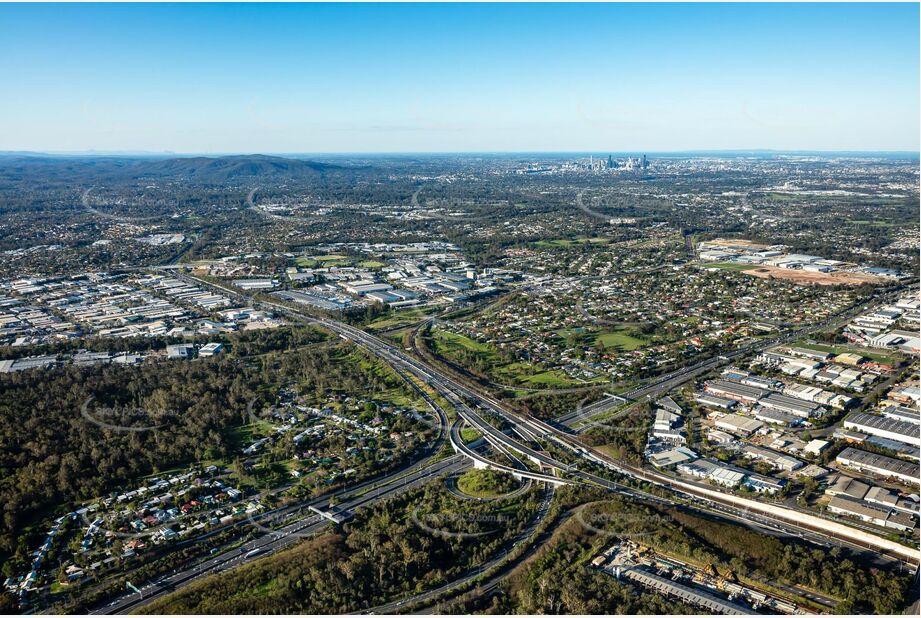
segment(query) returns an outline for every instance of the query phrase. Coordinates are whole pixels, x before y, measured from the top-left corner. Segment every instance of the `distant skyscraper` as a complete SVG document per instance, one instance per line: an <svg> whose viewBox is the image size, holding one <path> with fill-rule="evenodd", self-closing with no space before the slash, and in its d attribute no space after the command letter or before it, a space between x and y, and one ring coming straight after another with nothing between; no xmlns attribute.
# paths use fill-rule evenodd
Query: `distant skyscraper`
<svg viewBox="0 0 921 618"><path fill-rule="evenodd" d="M641 167L644 169L648 168L649 163L648 162L646 155L645 154L642 156Z"/></svg>
<svg viewBox="0 0 921 618"><path fill-rule="evenodd" d="M615 164L613 159L611 155L609 155L607 163L607 168L609 169L613 169L615 168Z"/></svg>

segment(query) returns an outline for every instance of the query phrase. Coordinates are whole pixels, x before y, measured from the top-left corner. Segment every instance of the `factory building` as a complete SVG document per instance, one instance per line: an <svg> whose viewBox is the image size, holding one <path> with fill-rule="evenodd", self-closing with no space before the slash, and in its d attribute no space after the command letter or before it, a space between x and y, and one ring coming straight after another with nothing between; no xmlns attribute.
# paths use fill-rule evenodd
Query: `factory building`
<svg viewBox="0 0 921 618"><path fill-rule="evenodd" d="M902 531L909 531L914 529L915 523L912 517L906 513L896 512L882 506L874 505L862 500L858 500L844 495L837 495L829 502L827 507L829 512L856 518L881 527L896 529Z"/></svg>
<svg viewBox="0 0 921 618"><path fill-rule="evenodd" d="M757 420L744 416L733 414L727 414L715 421L715 426L720 429L739 435L751 435L763 427L763 423Z"/></svg>
<svg viewBox="0 0 921 618"><path fill-rule="evenodd" d="M673 581L637 567L622 570L621 576L632 582L682 601L698 606L717 614L740 615L747 615L755 612L751 609L728 601L702 591Z"/></svg>
<svg viewBox="0 0 921 618"><path fill-rule="evenodd" d="M751 405L767 395L770 392L764 389L745 385L738 382L717 379L706 382L705 390L710 394L725 398L732 399Z"/></svg>
<svg viewBox="0 0 921 618"><path fill-rule="evenodd" d="M837 456L836 461L840 466L886 478L894 479L908 484L917 485L921 484L919 480L919 465L849 447L845 449Z"/></svg>
<svg viewBox="0 0 921 618"><path fill-rule="evenodd" d="M769 449L752 445L746 445L741 451L743 455L753 460L763 461L780 470L791 472L803 466L803 463L797 459L777 452Z"/></svg>
<svg viewBox="0 0 921 618"><path fill-rule="evenodd" d="M921 447L921 427L910 422L901 421L886 417L862 413L851 413L844 421L843 427L863 433L897 441L917 447Z"/></svg>
<svg viewBox="0 0 921 618"><path fill-rule="evenodd" d="M758 402L763 407L775 410L803 418L809 418L823 415L826 411L822 406L804 401L800 399L777 393L771 393Z"/></svg>

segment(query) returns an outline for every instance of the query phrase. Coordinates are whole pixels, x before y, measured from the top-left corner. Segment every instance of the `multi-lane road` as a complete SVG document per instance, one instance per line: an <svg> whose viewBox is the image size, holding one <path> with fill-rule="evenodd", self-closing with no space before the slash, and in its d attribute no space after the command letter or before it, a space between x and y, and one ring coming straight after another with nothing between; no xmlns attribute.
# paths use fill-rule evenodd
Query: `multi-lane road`
<svg viewBox="0 0 921 618"><path fill-rule="evenodd" d="M671 390L697 377L731 361L759 352L778 345L788 344L813 333L841 326L873 304L892 300L903 291L887 293L881 298L874 298L858 305L839 315L767 340L755 341L739 348L658 377L648 383L614 397L606 398L562 416L557 421L572 426L624 404L625 400L632 401L655 397Z"/></svg>
<svg viewBox="0 0 921 618"><path fill-rule="evenodd" d="M378 356L416 375L445 396L456 398L458 394L487 409L510 424L542 438L552 440L575 455L629 477L654 484L667 491L727 509L734 509L770 522L773 526L791 530L794 535L820 535L835 543L872 549L916 565L919 561L919 551L852 527L814 515L720 491L711 487L674 479L658 472L612 460L606 455L583 444L568 431L547 423L509 411L491 396L480 393L397 349L360 329L328 319L316 320L326 328L370 350ZM571 478L586 483L606 486L606 479L571 467L529 447L493 428L488 437L504 447L539 462L542 467L563 471ZM461 416L475 422L477 414L468 408ZM787 339L782 337L761 344L774 345ZM624 490L623 486L613 483L611 489ZM684 377L675 375L665 379L669 381ZM810 329L823 328L823 325L813 325ZM475 423L485 429L486 422ZM800 330L796 337L804 335ZM848 314L861 310L856 308Z"/></svg>
<svg viewBox="0 0 921 618"><path fill-rule="evenodd" d="M456 455L425 466L415 467L410 471L393 478L371 480L278 513L274 513L272 518L253 521L253 528L261 531L263 535L242 545L203 559L187 567L140 586L141 594L135 592L127 593L89 613L94 614L118 614L137 609L202 577L219 573L287 548L303 538L317 533L329 525L330 521L309 510L310 506L327 511L332 500L336 500L336 512L348 513L390 498L421 486L435 478L458 473L470 467L470 461L462 456ZM277 529L270 527L268 522L273 520L282 523Z"/></svg>
<svg viewBox="0 0 921 618"><path fill-rule="evenodd" d="M406 374L412 374L452 404L459 418L480 430L497 449L520 454L537 464L542 470L526 475L535 480L561 482L560 475L573 482L596 485L637 499L676 503L647 492L637 490L562 462L512 437L489 424L475 408L479 406L505 421L519 434L551 440L574 455L623 475L655 484L678 495L681 502L749 525L756 524L779 533L792 535L827 545L831 543L891 553L899 559L917 565L917 552L864 533L855 536L847 526L815 517L788 516L757 502L691 483L685 483L646 469L611 460L607 456L585 447L569 430L509 411L490 395L479 392L361 329L327 318L318 318L270 301L257 301L287 315L314 323L368 350L392 366L420 392L439 414L440 422L446 423L443 412ZM328 523L317 516L306 516L244 545L241 549L224 552L148 585L138 594L125 595L93 613L119 613L138 607L206 574L222 571L289 546L304 535L323 528ZM351 510L423 484L436 476L455 473L474 460L483 465L489 462L468 448L461 448L456 423L447 436L460 454L429 466L420 466L409 474L380 482L376 488L344 501L339 508ZM737 357L771 346L790 341L849 318L864 308L858 306L846 314L802 330L749 346L664 376L625 395L634 400L664 392ZM613 407L609 399L559 419L566 426ZM178 273L198 284L218 288L232 296L249 298L235 290ZM342 490L354 495L356 490ZM521 477L522 470L514 469Z"/></svg>
<svg viewBox="0 0 921 618"><path fill-rule="evenodd" d="M440 586L406 598L365 610L361 613L383 614L390 613L404 613L407 608L416 606L421 603L429 603L441 595L470 583L500 565L508 559L510 549L518 547L532 539L539 525L544 519L549 511L554 491L551 485L543 494L543 498L534 516L527 525L501 552L497 552L492 558L472 569L457 579L448 582Z"/></svg>
<svg viewBox="0 0 921 618"><path fill-rule="evenodd" d="M321 319L319 324L367 348L380 357L413 373L440 392L454 397L458 394L487 409L510 424L542 438L551 440L578 456L629 477L655 484L665 490L730 509L743 510L750 516L767 520L774 526L793 530L797 536L805 531L813 535L821 535L833 542L877 550L917 566L919 559L919 551L823 517L719 491L711 487L674 479L658 472L612 460L604 454L584 445L569 432L544 422L509 411L491 396L480 393L431 367L426 365L360 329L328 319ZM607 482L601 477L577 470L529 447L493 428L489 433L490 439L508 449L522 454L548 468L563 471L574 480L597 485ZM859 305L844 314L789 335L758 343L762 346L777 345L849 318L865 308ZM688 372L703 371L699 367L665 377L665 385L677 380L686 380ZM475 422L477 413L468 410L462 416ZM753 350L737 351L737 355L748 354ZM476 425L482 429L489 423L485 423ZM623 490L622 486L614 484L616 489Z"/></svg>

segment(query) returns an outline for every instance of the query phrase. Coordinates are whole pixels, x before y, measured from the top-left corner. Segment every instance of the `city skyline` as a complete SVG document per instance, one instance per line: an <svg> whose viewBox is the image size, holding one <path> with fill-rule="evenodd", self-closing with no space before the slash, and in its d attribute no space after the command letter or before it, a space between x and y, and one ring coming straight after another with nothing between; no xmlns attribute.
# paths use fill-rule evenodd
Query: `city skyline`
<svg viewBox="0 0 921 618"><path fill-rule="evenodd" d="M921 2L905 2L373 2L134 2L12 3L0 0L0 600L0 615L322 616L363 614L471 616L918 615L921 544Z"/></svg>
<svg viewBox="0 0 921 618"><path fill-rule="evenodd" d="M8 94L0 104L0 150L54 152L248 153L659 152L775 150L782 151L918 151L918 8L917 4L727 5L422 5L262 5L0 6L0 53L13 60L0 69Z"/></svg>

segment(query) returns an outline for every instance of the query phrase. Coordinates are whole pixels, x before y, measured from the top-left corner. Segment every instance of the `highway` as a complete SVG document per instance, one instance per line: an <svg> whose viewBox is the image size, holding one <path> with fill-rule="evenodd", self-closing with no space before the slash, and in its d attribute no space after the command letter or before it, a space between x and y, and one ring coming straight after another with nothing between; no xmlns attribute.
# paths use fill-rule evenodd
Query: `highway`
<svg viewBox="0 0 921 618"><path fill-rule="evenodd" d="M318 320L325 327L372 350L376 354L416 374L432 386L451 395L454 391L487 408L510 424L519 426L540 437L551 440L588 460L624 475L655 484L670 491L728 509L743 511L749 519L761 518L774 526L793 530L792 535L817 534L853 546L872 549L906 561L914 565L919 564L919 552L893 541L876 536L835 521L781 506L741 497L691 482L681 481L654 471L612 460L604 454L575 440L571 433L537 419L523 417L506 409L492 397L479 393L430 367L425 366L362 330L327 319ZM488 432L489 437L505 447L535 459L542 465L566 472L576 480L623 491L624 487L596 475L580 471L520 444L494 428L487 430L485 420L476 425ZM846 314L814 325L790 335L758 343L765 347L787 342L855 315L865 308L861 306L854 308ZM647 385L642 389L663 388L676 381L686 380L689 373L707 370L698 366L667 376L657 386ZM740 350L724 357L731 359L753 351ZM475 413L467 412L465 420L475 420Z"/></svg>
<svg viewBox="0 0 921 618"><path fill-rule="evenodd" d="M701 361L691 366L677 370L656 378L646 384L619 395L624 399L635 401L645 398L651 398L667 392L697 377L733 360L765 350L774 346L788 344L812 333L842 325L867 309L870 305L891 300L904 291L886 293L882 299L874 298L858 305L839 315L768 340L753 342L747 345L719 356ZM572 426L623 404L622 400L606 398L557 418L557 422L565 425Z"/></svg>
<svg viewBox="0 0 921 618"><path fill-rule="evenodd" d="M126 594L88 613L98 615L126 613L174 591L201 577L222 572L289 547L306 536L317 533L332 523L316 514L310 514L299 518L275 530L266 529L265 534L236 548L205 558L184 569L139 586L142 595L135 593ZM433 479L445 475L456 474L470 467L470 462L466 458L456 455L388 481L369 481L359 486L347 488L291 509L291 513L313 506L324 510L328 509L331 500L342 498L336 505L337 512L351 512L359 508L366 507L423 485Z"/></svg>
<svg viewBox="0 0 921 618"><path fill-rule="evenodd" d="M303 515L312 507L326 509L332 499L345 500L337 505L337 509L349 511L387 499L397 494L420 486L435 477L456 474L470 467L471 459L457 455L434 463L430 461L438 452L448 436L448 419L443 409L422 389L398 368L394 367L398 374L424 398L437 418L437 434L435 440L426 449L423 460L393 472L383 478L371 479L355 486L347 487L317 499L281 508L252 517L249 523L256 528L263 527L265 520L284 521L289 518L295 519L291 523L243 545L240 549L227 550L203 560L183 570L141 585L142 594L134 593L126 594L90 612L94 614L117 614L129 611L210 574L217 573L286 548L303 537L321 530L331 522L315 514Z"/></svg>
<svg viewBox="0 0 921 618"><path fill-rule="evenodd" d="M465 444L459 434L459 429L465 420L459 419L452 426L450 436L452 446L456 452L473 461L476 467L488 467L498 471L505 472L521 480L543 481L553 485L563 485L570 484L570 481L550 475L531 472L497 463L476 452Z"/></svg>
<svg viewBox="0 0 921 618"><path fill-rule="evenodd" d="M543 498L535 515L523 531L516 536L501 552L497 552L491 559L466 573L459 578L413 596L365 610L360 613L380 614L391 613L404 613L406 608L414 606L420 603L429 602L440 595L470 582L507 560L510 548L517 547L529 541L535 534L537 528L546 516L550 508L554 492L553 485L543 491Z"/></svg>
<svg viewBox="0 0 921 618"><path fill-rule="evenodd" d="M349 338L415 373L440 390L447 387L446 397L457 398L451 391L456 391L475 402L485 406L512 425L519 425L543 438L550 439L580 456L619 474L648 482L692 500L704 509L729 515L745 523L758 522L781 530L798 538L823 538L853 548L870 549L916 565L920 562L918 552L901 544L825 518L781 506L745 498L696 483L678 480L655 471L611 460L605 455L575 440L569 432L533 418L524 418L503 408L501 404L489 396L480 394L448 377L439 375L436 369L422 366L385 343L357 328L328 320L321 320L322 325ZM633 490L597 475L576 469L538 453L537 459L542 465L566 472L569 478L648 500L651 494ZM537 453L479 419L475 426L488 432L490 438L505 447L530 457ZM682 379L684 375L665 376L665 382ZM775 345L786 338L778 338L761 344ZM468 407L465 420L477 418ZM810 328L822 328L821 324Z"/></svg>
<svg viewBox="0 0 921 618"><path fill-rule="evenodd" d="M609 480L562 463L513 439L484 420L460 398L459 394L485 407L523 433L550 439L593 462L616 472L656 484L680 495L702 510L748 525L757 524L771 533L792 535L828 546L828 540L853 548L881 550L874 546L879 538L864 533L863 543L854 543L853 529L835 522L820 521L818 526L812 525L799 514L780 516L767 505L720 492L710 488L682 482L648 470L612 461L577 442L573 442L571 434L536 419L524 418L507 411L490 396L481 394L402 353L394 347L359 329L336 321L305 316L277 303L267 303L281 312L314 322L364 347L385 360L407 380L405 372L415 375L438 392L456 407L459 417L448 433L448 438L461 455L416 470L393 481L379 481L366 493L343 502L339 508L350 511L418 486L437 476L455 474L469 465L470 460L495 467L501 466L464 446L459 437L460 418L481 430L492 444L523 454L545 468L563 472L577 482L604 487L619 494L645 501L653 500L669 506L677 503ZM103 614L123 613L150 602L202 576L223 571L288 547L303 536L320 530L329 523L315 514L294 521L276 531L245 544L240 550L225 552L141 587L143 595L126 594L92 613ZM690 373L709 370L707 364L700 365L666 376L655 385L648 385L642 388L666 387L677 380L687 380ZM556 476L533 473L523 475L521 470L507 467L510 473L555 484L564 480ZM438 414L441 423L447 423L442 409L417 385L409 380ZM892 554L917 564L916 553L900 546ZM348 488L335 495L354 495L358 488ZM329 497L315 501L311 506L321 506L330 502ZM844 530L827 530L827 524L834 524ZM239 296L234 290L218 286L226 292ZM752 507L753 502L756 507L768 507L764 513ZM454 587L464 582L452 582L444 587ZM437 596L438 590L420 600ZM198 284L213 285L207 282L195 279ZM396 610L387 605L382 609Z"/></svg>
<svg viewBox="0 0 921 618"><path fill-rule="evenodd" d="M400 350L360 329L328 318L318 318L300 313L280 304L266 303L285 314L316 323L346 339L362 346L392 365L415 375L448 399L456 401L459 395L486 408L507 422L537 436L551 440L575 454L615 472L657 485L664 489L719 507L744 511L749 518L759 517L782 529L792 528L794 536L808 533L889 554L915 565L919 562L919 551L840 523L780 506L745 498L694 483L678 480L654 471L612 460L606 455L582 443L571 432L536 419L511 412L489 395L480 393L442 373L436 368L425 365ZM542 466L566 472L574 479L619 490L625 488L603 478L578 470L523 445L494 428L486 429L487 423L469 408L458 414L486 432L491 441L538 461ZM757 343L756 347L737 350L723 357L730 359L767 347L786 342L847 319L863 310L864 306L881 299L874 299L843 314L788 335ZM658 382L636 389L631 394L652 393L688 379L692 372L707 371L706 366L700 364L662 377ZM222 290L240 296L233 290L220 286ZM212 285L205 281L194 279L198 283ZM719 358L703 362L721 362Z"/></svg>

